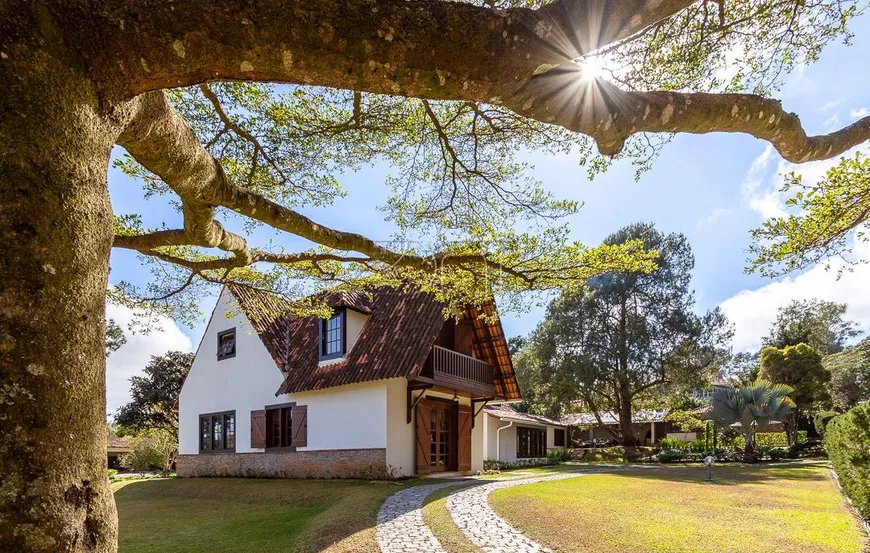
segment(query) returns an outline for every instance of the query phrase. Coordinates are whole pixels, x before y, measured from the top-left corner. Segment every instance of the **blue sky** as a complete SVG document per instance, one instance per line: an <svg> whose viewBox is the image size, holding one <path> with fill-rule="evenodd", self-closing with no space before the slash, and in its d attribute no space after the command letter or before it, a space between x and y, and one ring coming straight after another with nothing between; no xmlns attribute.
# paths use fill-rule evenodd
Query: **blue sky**
<svg viewBox="0 0 870 553"><path fill-rule="evenodd" d="M625 224L641 221L653 222L661 231L685 233L695 253L694 285L700 310L722 306L736 328L735 349L755 348L778 308L792 298L817 297L850 303L850 315L870 331L870 303L864 283L870 281L870 270L861 267L836 282L836 274L817 267L773 281L744 273L750 231L767 217L781 211L783 199L776 193L779 174L795 169L814 179L837 160L791 167L763 142L746 135L679 135L666 147L652 169L635 182L633 167L628 163L614 165L609 172L590 181L575 157L527 155L535 167L533 172L556 196L585 202L583 209L569 220L574 237L592 246ZM870 17L865 16L853 23L855 37L853 46L832 45L823 51L820 62L792 73L779 96L786 110L797 113L810 134L826 132L854 121L859 115L870 113L870 71L865 70L870 49ZM302 210L317 221L343 230L359 232L378 240L388 239L391 231L376 208L388 195L383 183L390 167L380 165L339 177L349 194L329 208ZM108 360L109 411L125 400L127 379L140 370L149 356L171 349L193 349L198 344L205 320L190 329L165 320L162 332L130 338L130 343ZM115 213L141 213L146 225L181 226L180 216L161 200L144 201L140 185L113 169L108 178ZM125 280L141 283L147 275L131 252L113 252L111 283ZM503 315L503 323L508 336L529 333L541 319L541 308L528 313ZM304 248L306 243L261 230L259 238L276 238L289 247ZM129 320L129 312L110 306L109 314L120 321ZM210 314L213 300L203 302L203 311ZM859 254L870 259L866 246Z"/></svg>

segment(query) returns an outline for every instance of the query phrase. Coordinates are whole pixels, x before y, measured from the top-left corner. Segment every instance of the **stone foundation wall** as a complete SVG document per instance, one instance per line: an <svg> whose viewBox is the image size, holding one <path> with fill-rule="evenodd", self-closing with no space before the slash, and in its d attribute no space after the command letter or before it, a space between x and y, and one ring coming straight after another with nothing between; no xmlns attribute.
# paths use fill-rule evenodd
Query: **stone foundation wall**
<svg viewBox="0 0 870 553"><path fill-rule="evenodd" d="M333 478L388 479L390 475L387 469L385 449L348 449L342 450L297 451L281 452L181 455L177 461L177 473L179 477L243 477L266 478Z"/></svg>

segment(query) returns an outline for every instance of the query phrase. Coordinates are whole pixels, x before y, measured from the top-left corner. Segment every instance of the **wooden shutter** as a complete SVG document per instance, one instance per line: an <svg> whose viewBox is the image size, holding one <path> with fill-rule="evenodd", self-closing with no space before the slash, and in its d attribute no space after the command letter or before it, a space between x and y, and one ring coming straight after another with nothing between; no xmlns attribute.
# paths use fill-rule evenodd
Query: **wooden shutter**
<svg viewBox="0 0 870 553"><path fill-rule="evenodd" d="M415 409L416 413L416 465L418 474L429 474L430 470L431 410L428 405L422 405L418 404Z"/></svg>
<svg viewBox="0 0 870 553"><path fill-rule="evenodd" d="M303 447L307 446L307 406L294 406L291 408L292 428L292 433L291 446L298 447Z"/></svg>
<svg viewBox="0 0 870 553"><path fill-rule="evenodd" d="M251 448L266 448L266 410L259 410L257 411L251 411Z"/></svg>
<svg viewBox="0 0 870 553"><path fill-rule="evenodd" d="M470 408L465 406L459 406L458 417L458 471L471 471L471 431L472 413Z"/></svg>

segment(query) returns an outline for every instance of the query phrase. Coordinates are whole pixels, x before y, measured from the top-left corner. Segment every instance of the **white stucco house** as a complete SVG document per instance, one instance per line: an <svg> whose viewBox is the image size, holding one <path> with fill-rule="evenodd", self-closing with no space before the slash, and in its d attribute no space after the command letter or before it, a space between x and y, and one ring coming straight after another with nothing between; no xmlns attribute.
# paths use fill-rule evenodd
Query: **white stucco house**
<svg viewBox="0 0 870 553"><path fill-rule="evenodd" d="M468 472L482 469L484 459L514 460L518 457L545 455L547 447L557 447L561 438L555 423L517 413L506 404L521 398L501 324L487 321L472 307L456 320L443 318L443 307L431 295L414 290L380 288L367 295L344 292L326 296L334 314L329 320L294 316L286 299L238 285L224 288L207 326L179 398L179 476L336 477L365 478L422 475L447 471ZM496 310L493 302L480 309L491 316Z"/></svg>

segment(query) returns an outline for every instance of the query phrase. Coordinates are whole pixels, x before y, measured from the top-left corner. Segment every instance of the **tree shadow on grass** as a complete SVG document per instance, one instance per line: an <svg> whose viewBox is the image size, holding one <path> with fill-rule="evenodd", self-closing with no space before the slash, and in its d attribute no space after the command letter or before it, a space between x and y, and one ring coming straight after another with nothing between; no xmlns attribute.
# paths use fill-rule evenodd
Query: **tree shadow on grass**
<svg viewBox="0 0 870 553"><path fill-rule="evenodd" d="M789 481L816 482L830 479L828 473L824 469L825 465L820 463L768 464L746 464L731 463L714 465L712 472L712 481L707 482L708 470L704 465L662 465L658 467L642 469L629 467L612 471L613 476L685 483L702 483L714 485L735 485L776 481Z"/></svg>

